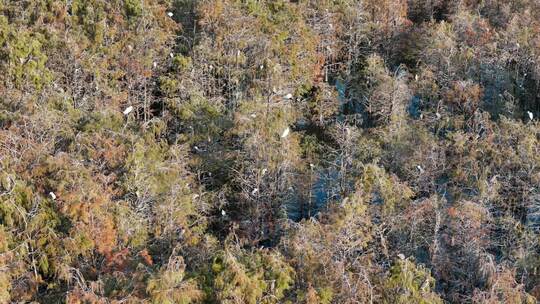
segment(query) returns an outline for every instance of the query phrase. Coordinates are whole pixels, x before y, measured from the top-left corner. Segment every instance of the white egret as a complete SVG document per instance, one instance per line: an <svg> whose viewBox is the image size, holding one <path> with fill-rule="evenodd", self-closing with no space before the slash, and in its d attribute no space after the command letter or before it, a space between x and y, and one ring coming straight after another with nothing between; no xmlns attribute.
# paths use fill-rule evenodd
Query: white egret
<svg viewBox="0 0 540 304"><path fill-rule="evenodd" d="M132 112L133 108L133 106L128 106L123 112L124 115L127 115Z"/></svg>
<svg viewBox="0 0 540 304"><path fill-rule="evenodd" d="M290 131L290 128L288 127L282 132L281 137L281 138L285 138L289 135Z"/></svg>

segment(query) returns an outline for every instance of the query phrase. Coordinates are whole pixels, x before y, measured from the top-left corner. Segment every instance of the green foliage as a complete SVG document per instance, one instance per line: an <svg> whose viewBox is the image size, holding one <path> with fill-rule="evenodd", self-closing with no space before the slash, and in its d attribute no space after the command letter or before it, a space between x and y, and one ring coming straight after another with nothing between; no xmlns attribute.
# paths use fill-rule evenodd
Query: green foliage
<svg viewBox="0 0 540 304"><path fill-rule="evenodd" d="M178 118L182 123L187 132L182 139L189 143L195 143L206 140L210 137L210 138L218 136L226 126L226 119L223 115L223 109L221 104L216 104L209 101L198 95L192 95L187 102L177 103L172 100L168 103L170 109Z"/></svg>
<svg viewBox="0 0 540 304"><path fill-rule="evenodd" d="M217 67L213 75L229 83L228 91L233 94L236 88L240 89L249 88L250 94L256 94L260 92L268 92L274 87L290 88L294 91L299 87L312 85L316 61L316 37L301 16L301 12L296 6L286 2L228 1L224 3L217 1L208 1L199 6L198 10L201 23L205 26L206 35L212 35L214 40L221 43L210 45L207 40L202 40L195 53L206 54L212 65ZM260 81L268 81L267 86L252 86ZM237 18L224 18L220 17L223 13ZM245 22L250 22L251 27L245 27ZM234 37L231 33L237 33Z"/></svg>
<svg viewBox="0 0 540 304"><path fill-rule="evenodd" d="M142 2L142 0L125 0L124 2L126 13L128 17L128 18L137 17L141 15L143 11Z"/></svg>
<svg viewBox="0 0 540 304"><path fill-rule="evenodd" d="M74 22L81 25L85 33L96 45L100 45L104 41L105 19L106 17L104 3L98 0L74 0L72 4L72 14L74 18ZM128 6L126 3L126 10ZM132 1L128 1L130 4Z"/></svg>
<svg viewBox="0 0 540 304"><path fill-rule="evenodd" d="M93 113L87 117L82 117L79 123L79 129L85 132L91 133L95 132L99 132L103 130L111 132L120 132L124 124L123 119L118 112L96 112L98 113Z"/></svg>
<svg viewBox="0 0 540 304"><path fill-rule="evenodd" d="M159 79L159 86L161 91L166 95L171 97L175 95L175 93L177 93L178 86L178 82L174 79L165 76L161 76Z"/></svg>
<svg viewBox="0 0 540 304"><path fill-rule="evenodd" d="M43 44L46 38L40 33L36 32L31 32L24 29L19 29L9 23L5 16L0 16L0 46L1 44L0 55L1 63L5 70L3 77L8 81L12 81L20 88L29 83L39 89L44 85L51 81L52 75L45 65L47 61L47 57L42 50Z"/></svg>
<svg viewBox="0 0 540 304"><path fill-rule="evenodd" d="M371 257L366 251L370 243L374 241L373 237L372 224L368 215L368 206L363 199L362 194L358 193L344 199L342 203L328 212L317 221L306 221L299 229L292 231L292 235L283 240L282 246L296 268L297 283L296 296L298 301L309 303L327 303L342 302L352 300L360 302L369 301L370 295L369 282L365 281L367 277L359 277L363 272L362 267L373 267ZM354 279L351 284L344 282L342 278Z"/></svg>
<svg viewBox="0 0 540 304"><path fill-rule="evenodd" d="M213 282L213 288L216 295L216 300L221 303L279 303L284 296L284 292L291 288L294 281L294 270L283 259L280 255L265 251L247 252L235 248L231 250L226 250L218 255L214 260L212 264Z"/></svg>
<svg viewBox="0 0 540 304"><path fill-rule="evenodd" d="M184 71L188 70L192 63L192 61L190 57L181 55L182 54L178 54L174 56L173 61L173 66L176 70L181 72Z"/></svg>
<svg viewBox="0 0 540 304"><path fill-rule="evenodd" d="M420 303L425 304L434 303L444 303L437 294L432 291L435 281L430 274L424 267L415 265L416 264L406 259L404 260L397 260L395 265L390 270L390 275L386 280L383 287L385 295L384 299L384 303Z"/></svg>
<svg viewBox="0 0 540 304"><path fill-rule="evenodd" d="M390 176L381 168L375 165L367 165L364 169L361 180L359 182L359 188L365 193L367 201L370 201L375 204L382 204L382 209L384 213L392 213L406 206L410 199L414 194L412 190L405 185L400 183L395 176Z"/></svg>
<svg viewBox="0 0 540 304"><path fill-rule="evenodd" d="M406 103L411 99L411 93L402 76L396 75L391 75L387 69L382 58L376 55L373 55L367 58L367 64L364 72L367 79L364 80L366 83L364 88L367 92L366 112L367 112L374 125L392 125L393 129L399 129L404 120Z"/></svg>
<svg viewBox="0 0 540 304"><path fill-rule="evenodd" d="M11 279L9 271L4 271L0 276L0 302L4 302L6 303L10 301ZM0 225L0 254L5 255L7 254L13 241L10 233L6 229L4 225ZM2 259L0 262L0 267L7 267L8 265L6 260Z"/></svg>
<svg viewBox="0 0 540 304"><path fill-rule="evenodd" d="M179 147L169 146L164 142L152 142L152 138L144 140L137 140L134 144L131 152L126 159L126 171L125 178L122 182L125 192L134 194L133 203L138 205L142 208L150 208L156 215L155 222L151 229L153 236L181 237L175 233L180 229L186 229L191 226L194 231L205 223L197 214L195 209L190 175L186 168L186 164L181 161L185 152ZM185 236L195 237L189 239L195 243L196 238L189 229ZM143 235L146 232L140 231Z"/></svg>
<svg viewBox="0 0 540 304"><path fill-rule="evenodd" d="M185 265L182 257L171 257L165 269L160 270L160 272L151 277L148 281L146 290L150 297L152 303L157 303L170 304L177 303L182 304L195 303L202 298L202 293L197 288L195 283L191 280L186 280L184 277Z"/></svg>

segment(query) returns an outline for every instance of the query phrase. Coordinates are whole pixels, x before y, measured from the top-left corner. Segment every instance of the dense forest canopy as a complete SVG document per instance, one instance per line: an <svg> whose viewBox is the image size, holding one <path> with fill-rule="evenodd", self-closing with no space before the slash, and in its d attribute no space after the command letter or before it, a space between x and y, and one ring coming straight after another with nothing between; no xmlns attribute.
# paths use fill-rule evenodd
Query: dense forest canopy
<svg viewBox="0 0 540 304"><path fill-rule="evenodd" d="M315 303L537 303L540 293L540 1L531 0L0 0L0 303L226 303L230 304Z"/></svg>

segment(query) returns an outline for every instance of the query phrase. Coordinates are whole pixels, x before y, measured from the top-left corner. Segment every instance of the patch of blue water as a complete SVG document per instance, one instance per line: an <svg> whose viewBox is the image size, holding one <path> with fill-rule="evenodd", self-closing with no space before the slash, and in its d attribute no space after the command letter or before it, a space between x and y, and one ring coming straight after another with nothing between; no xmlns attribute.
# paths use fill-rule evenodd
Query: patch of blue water
<svg viewBox="0 0 540 304"><path fill-rule="evenodd" d="M421 98L417 96L413 96L411 99L409 104L407 110L410 116L416 119L420 118L421 113L420 109L421 103L422 102Z"/></svg>

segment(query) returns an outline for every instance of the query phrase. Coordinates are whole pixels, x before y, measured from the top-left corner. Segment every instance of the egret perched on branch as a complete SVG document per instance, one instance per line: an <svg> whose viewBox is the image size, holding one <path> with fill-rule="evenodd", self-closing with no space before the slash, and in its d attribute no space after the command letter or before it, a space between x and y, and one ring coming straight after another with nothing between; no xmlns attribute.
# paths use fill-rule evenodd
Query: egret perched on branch
<svg viewBox="0 0 540 304"><path fill-rule="evenodd" d="M534 119L534 116L532 112L528 111L527 112L528 116L531 121Z"/></svg>
<svg viewBox="0 0 540 304"><path fill-rule="evenodd" d="M132 113L133 107L134 106L128 106L123 112L124 115L128 115L131 111Z"/></svg>
<svg viewBox="0 0 540 304"><path fill-rule="evenodd" d="M281 137L281 138L285 138L289 135L290 131L290 128L288 127L282 132Z"/></svg>

